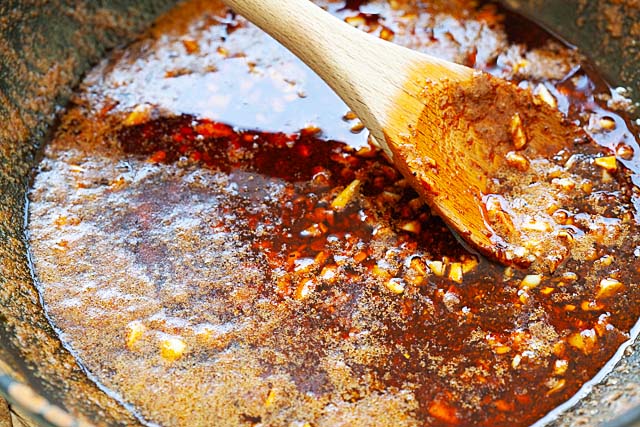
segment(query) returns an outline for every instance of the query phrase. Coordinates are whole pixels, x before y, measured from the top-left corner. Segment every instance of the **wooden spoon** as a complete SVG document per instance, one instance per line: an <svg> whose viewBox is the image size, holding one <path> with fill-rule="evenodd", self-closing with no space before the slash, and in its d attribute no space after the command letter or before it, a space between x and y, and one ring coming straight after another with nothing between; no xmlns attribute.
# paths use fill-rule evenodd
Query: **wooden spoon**
<svg viewBox="0 0 640 427"><path fill-rule="evenodd" d="M580 130L569 124L558 111L514 85L478 71L393 44L358 30L327 13L307 0L223 0L227 5L267 32L294 53L327 82L364 123L377 143L434 211L465 240L483 254L500 262L526 267L536 260L536 256L526 247L532 233L522 231L521 223L534 221L535 211L527 219L519 212L516 219L501 202L501 192L511 189L505 177L527 172L532 159L550 157L584 137ZM538 226L538 231L547 231L546 226Z"/></svg>

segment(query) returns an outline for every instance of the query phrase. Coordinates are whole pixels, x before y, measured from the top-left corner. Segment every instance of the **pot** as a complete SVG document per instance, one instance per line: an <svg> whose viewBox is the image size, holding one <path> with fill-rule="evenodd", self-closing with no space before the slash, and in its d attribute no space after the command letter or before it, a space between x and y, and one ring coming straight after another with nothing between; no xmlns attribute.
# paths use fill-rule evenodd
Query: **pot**
<svg viewBox="0 0 640 427"><path fill-rule="evenodd" d="M121 425L140 425L139 420L97 386L62 345L44 313L34 282L27 246L25 215L25 203L31 172L37 163L39 149L54 124L57 108L64 105L81 76L111 48L131 40L174 4L174 0L103 0L99 2L87 0L64 1L7 0L0 4L0 119L0 255L0 393L6 397L15 415L26 423L46 426ZM634 101L640 101L640 26L640 6L635 1L531 0L505 0L505 6L528 16L589 55L599 70L613 86L628 92ZM597 384L583 388L580 401L562 412L549 424L555 426L585 425L618 426L640 425L640 381L640 352L634 350L640 343L639 339L620 350L624 355L617 364L605 367ZM0 399L0 427L8 409Z"/></svg>

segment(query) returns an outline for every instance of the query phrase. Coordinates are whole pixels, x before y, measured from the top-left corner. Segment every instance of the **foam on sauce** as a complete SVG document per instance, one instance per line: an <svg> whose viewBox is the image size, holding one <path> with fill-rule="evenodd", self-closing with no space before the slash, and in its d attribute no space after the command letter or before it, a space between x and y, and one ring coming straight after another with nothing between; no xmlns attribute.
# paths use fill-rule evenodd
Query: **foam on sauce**
<svg viewBox="0 0 640 427"><path fill-rule="evenodd" d="M497 266L466 250L381 155L369 147L361 124L320 80L275 42L215 1L189 2L159 22L148 37L116 53L87 76L46 150L31 192L30 237L37 278L46 307L64 342L99 382L135 408L144 422L166 425L268 426L324 426L347 425L431 426L452 425L504 426L529 425L570 397L612 357L640 315L638 189L622 194L606 187L599 196L616 198L635 218L635 222L614 211L598 231L584 218L572 218L575 229L604 235L603 240L585 249L583 262L562 264L553 273L541 274ZM503 30L504 15L490 5L474 7L468 2L322 2L329 10L353 25L399 43L513 79L550 97L635 174L640 168L639 146L606 89L581 63L578 55L547 37L530 47ZM622 240L609 232L622 220L629 231Z"/></svg>

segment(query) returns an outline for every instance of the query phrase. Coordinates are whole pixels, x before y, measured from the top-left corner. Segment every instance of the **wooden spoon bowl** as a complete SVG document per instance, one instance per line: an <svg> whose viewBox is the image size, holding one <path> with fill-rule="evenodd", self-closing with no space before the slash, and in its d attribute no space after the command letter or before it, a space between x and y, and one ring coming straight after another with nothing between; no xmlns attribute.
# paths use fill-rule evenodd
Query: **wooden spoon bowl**
<svg viewBox="0 0 640 427"><path fill-rule="evenodd" d="M554 108L517 86L484 73L399 46L362 32L339 20L306 0L223 0L228 5L263 29L292 51L326 81L364 123L379 146L436 213L469 244L491 259L507 264L528 267L535 262L542 269L553 270L568 256L570 244L541 203L552 203L543 196L552 189L551 177L546 187L535 189L539 194L529 194L528 186L519 186L518 177L535 169L541 173L541 165L554 156L570 155L588 139L582 130L568 121ZM518 200L517 209L511 209L505 194L512 200Z"/></svg>

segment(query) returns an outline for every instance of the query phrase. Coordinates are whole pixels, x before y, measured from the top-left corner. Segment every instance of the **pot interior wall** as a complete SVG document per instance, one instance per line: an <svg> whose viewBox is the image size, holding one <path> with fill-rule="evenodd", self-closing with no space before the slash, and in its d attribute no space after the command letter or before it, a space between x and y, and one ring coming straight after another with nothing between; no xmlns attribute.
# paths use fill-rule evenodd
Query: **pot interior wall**
<svg viewBox="0 0 640 427"><path fill-rule="evenodd" d="M80 418L106 425L136 425L136 421L128 411L98 389L76 363L72 355L63 348L40 308L39 298L32 281L25 241L25 204L30 174L36 162L38 150L54 121L57 106L64 105L83 73L112 47L130 40L175 2L168 0L147 0L63 1L8 0L0 3L0 124L0 263L0 389L7 390L11 400L56 424L63 424L67 421L57 408L63 408ZM28 384L52 404L36 399L25 389L16 384L14 380Z"/></svg>
<svg viewBox="0 0 640 427"><path fill-rule="evenodd" d="M25 203L30 174L36 163L38 150L54 121L57 106L64 105L83 73L109 49L132 38L172 5L172 0L49 1L43 6L35 0L11 0L0 3L0 174L0 354L0 389L9 390L10 399L56 425L65 420L57 408L62 408L81 420L107 425L135 425L140 423L128 411L95 386L60 343L42 311L38 294L33 284L25 241ZM639 38L640 8L633 2L603 5L598 1L510 1L507 6L529 15L590 54L614 84L634 88L636 100L640 98L640 46L632 43ZM594 393L552 425L575 425L584 420L590 425L614 418L640 402L640 358L636 352L621 362L607 380L595 387ZM27 384L49 402L34 399L19 383Z"/></svg>
<svg viewBox="0 0 640 427"><path fill-rule="evenodd" d="M636 101L640 100L640 69L637 65L640 61L640 5L633 1L588 1L572 0L566 1L544 0L506 0L502 2L508 7L540 23L549 30L580 49L582 53L588 56L611 85L630 89L632 98Z"/></svg>

